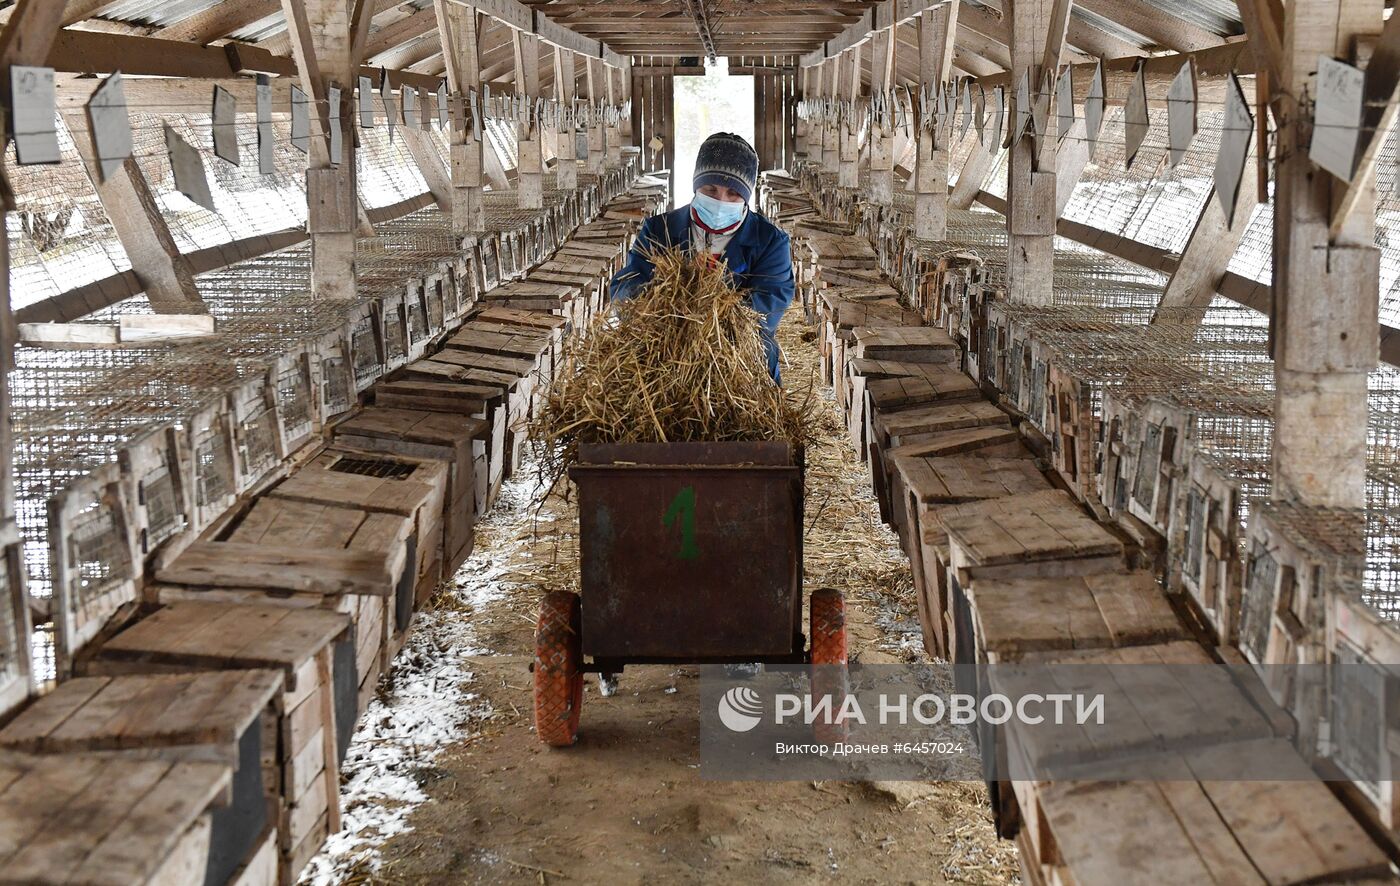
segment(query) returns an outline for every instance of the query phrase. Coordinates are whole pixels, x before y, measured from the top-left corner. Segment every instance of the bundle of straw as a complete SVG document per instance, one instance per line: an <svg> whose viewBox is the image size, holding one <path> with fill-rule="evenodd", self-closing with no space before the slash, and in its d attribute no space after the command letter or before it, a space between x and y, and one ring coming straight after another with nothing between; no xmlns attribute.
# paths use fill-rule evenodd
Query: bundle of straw
<svg viewBox="0 0 1400 886"><path fill-rule="evenodd" d="M632 300L617 303L612 316L601 316L567 349L530 432L540 450L542 468L556 480L575 462L579 445L602 443L781 440L805 446L813 423L812 391L800 398L787 394L769 375L758 315L748 307L722 267L671 248L650 256L656 268L652 281Z"/></svg>

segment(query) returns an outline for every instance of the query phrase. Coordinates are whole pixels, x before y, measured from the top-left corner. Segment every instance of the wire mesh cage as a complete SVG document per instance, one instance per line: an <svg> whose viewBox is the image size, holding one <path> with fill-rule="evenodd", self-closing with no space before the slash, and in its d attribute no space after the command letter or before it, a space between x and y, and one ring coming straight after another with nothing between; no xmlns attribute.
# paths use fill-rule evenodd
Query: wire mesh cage
<svg viewBox="0 0 1400 886"><path fill-rule="evenodd" d="M70 673L73 658L99 631L120 607L135 600L138 592L133 513L121 481L119 466L113 461L75 481L48 502L48 539L50 551L56 667L59 675Z"/></svg>

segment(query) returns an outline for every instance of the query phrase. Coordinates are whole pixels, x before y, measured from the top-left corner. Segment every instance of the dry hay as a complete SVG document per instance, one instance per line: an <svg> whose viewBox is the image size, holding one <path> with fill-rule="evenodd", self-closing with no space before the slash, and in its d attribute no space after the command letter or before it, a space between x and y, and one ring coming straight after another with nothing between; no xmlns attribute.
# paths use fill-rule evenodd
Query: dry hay
<svg viewBox="0 0 1400 886"><path fill-rule="evenodd" d="M650 257L655 266L654 278L634 299L617 302L612 312L601 316L568 347L530 432L547 478L557 480L577 458L579 446L588 444L717 441L787 441L802 447L812 436L813 390L797 397L774 384L768 371L758 315L749 307L723 267L674 249L654 252Z"/></svg>

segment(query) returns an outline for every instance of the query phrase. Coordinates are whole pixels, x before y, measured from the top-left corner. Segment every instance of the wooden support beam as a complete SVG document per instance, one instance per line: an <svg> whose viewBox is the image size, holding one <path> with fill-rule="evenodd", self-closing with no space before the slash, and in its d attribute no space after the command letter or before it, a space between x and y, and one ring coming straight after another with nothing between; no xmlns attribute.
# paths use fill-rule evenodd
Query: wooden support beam
<svg viewBox="0 0 1400 886"><path fill-rule="evenodd" d="M1281 0L1237 0L1237 5L1249 39L1258 70L1267 74L1273 83L1282 83L1283 69L1283 8Z"/></svg>
<svg viewBox="0 0 1400 886"><path fill-rule="evenodd" d="M567 190L579 187L577 177L578 173L576 131L571 115L566 115L559 128L556 171L556 183L559 188ZM574 52L556 46L554 53L555 76L554 81L554 97L564 108L574 108L577 90Z"/></svg>
<svg viewBox="0 0 1400 886"><path fill-rule="evenodd" d="M621 150L622 144L620 122L614 121L605 123L605 137L607 164L617 167L621 165ZM607 65L605 69L606 83L606 104L610 109L615 107L621 103L621 70Z"/></svg>
<svg viewBox="0 0 1400 886"><path fill-rule="evenodd" d="M480 127L480 121L473 121L469 99L480 89L480 21L476 12L445 0L433 0L446 64L447 78L453 109L450 142L453 230L460 236L485 231L485 220L483 200L484 145L485 133Z"/></svg>
<svg viewBox="0 0 1400 886"><path fill-rule="evenodd" d="M840 125L829 119L823 124L822 153L821 161L823 166L830 171L836 171L839 167ZM841 94L838 89L839 73L842 67L839 57L838 59L828 59L822 63L820 76L822 95L829 102L835 102Z"/></svg>
<svg viewBox="0 0 1400 886"><path fill-rule="evenodd" d="M845 66L842 78L844 97L852 111L842 129L840 140L839 186L845 188L857 188L860 182L859 167L859 122L854 109L860 107L863 97L861 60L863 45L857 44L849 49L842 60Z"/></svg>
<svg viewBox="0 0 1400 886"><path fill-rule="evenodd" d="M423 129L416 125L406 125L401 130L402 136L415 165L423 177L435 202L444 213L449 215L453 212L454 194L450 169L437 148L431 132Z"/></svg>
<svg viewBox="0 0 1400 886"><path fill-rule="evenodd" d="M1056 195L1056 139L1053 115L1046 115L1050 131L1019 136L1012 132L1007 184L1008 204L1008 296L1012 301L1030 304L1049 304L1052 299ZM1058 69L1059 59L1048 55L1057 43L1048 34L1057 0L1017 0L1009 4L1013 66L1011 73L1013 83L1019 84L1028 77L1032 93L1039 91L1044 80L1042 72ZM1013 107L1012 120L1019 113Z"/></svg>
<svg viewBox="0 0 1400 886"><path fill-rule="evenodd" d="M355 40L352 11L344 0L281 0L301 87L316 103L317 113L312 115L312 142L307 171L308 224L312 245L312 294L316 297L349 299L356 296L355 239L359 222L356 177L353 89L360 64L351 56ZM330 116L330 89L337 85L341 91L338 122ZM330 148L332 125L339 127L341 157L331 157Z"/></svg>
<svg viewBox="0 0 1400 886"><path fill-rule="evenodd" d="M601 59L588 58L586 62L585 79L589 102L594 110L588 130L586 165L587 171L591 174L601 174L604 170L606 158L606 140L605 129L598 110L606 96L606 85L604 79L604 65Z"/></svg>
<svg viewBox="0 0 1400 886"><path fill-rule="evenodd" d="M522 208L538 209L543 207L543 181L542 126L535 118L535 102L540 96L540 75L539 40L534 35L515 32L513 36L516 48L516 89L525 99L523 109L515 122L518 147L518 203Z"/></svg>
<svg viewBox="0 0 1400 886"><path fill-rule="evenodd" d="M917 158L915 172L915 207L914 222L915 236L921 239L936 240L946 239L949 189L949 145L938 143L933 132L920 126L917 135ZM918 21L919 57L919 87L931 95L939 85L947 82L951 71L955 36L959 27L960 3L955 0L949 4L924 11Z"/></svg>
<svg viewBox="0 0 1400 886"><path fill-rule="evenodd" d="M64 7L58 0L18 0L0 34L0 86L8 96L9 72L12 65L34 66L43 64L50 53L52 43L60 28ZM0 236L0 519L6 527L11 525L15 515L13 442L10 418L10 371L14 366L13 352L18 332L11 308L9 236ZM14 626L21 637L27 637L30 627L27 607L22 593L0 605L11 605L15 620ZM0 227L7 227L8 213L13 207L12 189L0 163ZM28 643L20 642L20 673L30 673ZM8 135L0 135L0 153L8 146ZM10 583L21 588L23 575Z"/></svg>
<svg viewBox="0 0 1400 886"><path fill-rule="evenodd" d="M1234 226L1230 228L1213 186L1210 191L1177 268L1171 277L1159 302L1159 308L1207 307L1218 290L1222 279L1249 226L1253 211L1257 204L1257 189L1250 186L1257 175L1255 156L1251 154L1241 178L1242 184L1236 205ZM1189 322L1182 313L1167 313L1154 317L1154 322Z"/></svg>
<svg viewBox="0 0 1400 886"><path fill-rule="evenodd" d="M81 112L67 112L63 116L104 210L155 312L185 314L206 312L207 308L195 284L193 270L179 249L148 182L135 159L130 158L104 180L98 171L86 118Z"/></svg>
<svg viewBox="0 0 1400 886"><path fill-rule="evenodd" d="M894 194L894 162L892 133L893 125L893 114L888 114L889 126L877 117L872 119L868 141L870 180L868 195L874 204L885 205L892 203ZM893 87L897 38L895 26L875 33L871 42L872 57L871 90L873 96L889 97Z"/></svg>
<svg viewBox="0 0 1400 886"><path fill-rule="evenodd" d="M1090 160L1090 151L1085 120L1081 115L1076 119L1067 136L1058 143L1056 154L1056 219L1063 217L1065 210L1073 195L1075 188Z"/></svg>
<svg viewBox="0 0 1400 886"><path fill-rule="evenodd" d="M1313 94L1312 80L1319 54L1357 61L1356 52L1381 34L1384 23L1384 0L1290 0L1284 11L1282 80L1277 90L1281 124L1278 130L1275 186L1274 279L1275 310L1271 338L1275 357L1276 387L1272 495L1317 506L1364 507L1367 415L1367 376L1378 360L1379 251L1375 245L1375 185L1362 186L1348 221L1335 236L1330 230L1334 206L1346 186L1314 165L1308 157L1312 107L1302 99Z"/></svg>
<svg viewBox="0 0 1400 886"><path fill-rule="evenodd" d="M978 199L987 178L991 173L996 158L1000 151L999 146L993 146L990 150L979 142L974 145L952 189L949 200L949 206L961 210L969 210Z"/></svg>

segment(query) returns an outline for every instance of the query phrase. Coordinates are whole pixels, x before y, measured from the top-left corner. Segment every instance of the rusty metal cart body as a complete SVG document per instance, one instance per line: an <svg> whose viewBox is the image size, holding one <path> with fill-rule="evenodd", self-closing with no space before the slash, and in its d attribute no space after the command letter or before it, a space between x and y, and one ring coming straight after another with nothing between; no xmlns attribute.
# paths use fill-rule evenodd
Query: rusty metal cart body
<svg viewBox="0 0 1400 886"><path fill-rule="evenodd" d="M537 732L547 744L570 745L576 737L583 673L617 674L628 664L700 663L845 664L844 609L838 592L815 591L812 606L813 649L808 650L802 623L803 466L801 452L782 442L585 445L570 473L578 492L581 595L553 592L542 603L534 668Z"/></svg>

